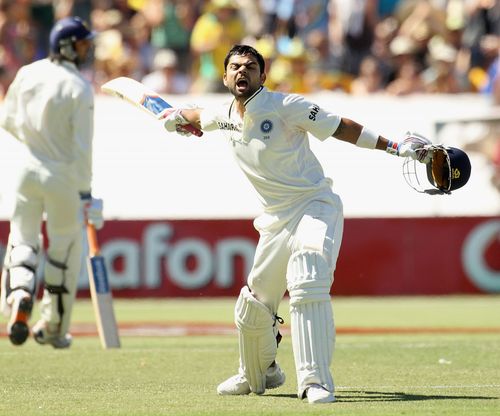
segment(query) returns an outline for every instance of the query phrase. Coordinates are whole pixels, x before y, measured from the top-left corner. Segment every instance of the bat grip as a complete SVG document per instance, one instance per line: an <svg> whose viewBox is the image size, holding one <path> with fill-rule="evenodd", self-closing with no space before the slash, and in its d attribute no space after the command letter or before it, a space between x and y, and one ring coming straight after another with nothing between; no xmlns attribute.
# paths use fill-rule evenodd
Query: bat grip
<svg viewBox="0 0 500 416"><path fill-rule="evenodd" d="M87 222L86 227L89 250L89 254L92 256L95 256L100 254L100 249L98 241L97 236L96 230L93 224Z"/></svg>
<svg viewBox="0 0 500 416"><path fill-rule="evenodd" d="M198 137L201 137L203 134L203 132L190 124L187 124L182 126L183 129L188 131L194 135Z"/></svg>

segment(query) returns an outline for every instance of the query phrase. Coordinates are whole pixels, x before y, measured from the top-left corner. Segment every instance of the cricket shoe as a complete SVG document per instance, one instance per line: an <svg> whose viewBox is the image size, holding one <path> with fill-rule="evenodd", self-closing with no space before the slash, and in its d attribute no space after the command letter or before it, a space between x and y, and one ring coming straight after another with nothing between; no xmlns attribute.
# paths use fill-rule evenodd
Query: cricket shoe
<svg viewBox="0 0 500 416"><path fill-rule="evenodd" d="M72 341L72 336L69 334L60 335L58 332L50 332L45 321L39 320L32 329L33 336L36 342L42 345L51 345L57 349L61 349L70 348Z"/></svg>
<svg viewBox="0 0 500 416"><path fill-rule="evenodd" d="M326 403L330 403L335 401L335 397L334 394L323 387L317 384L312 384L307 388L305 393L309 404Z"/></svg>
<svg viewBox="0 0 500 416"><path fill-rule="evenodd" d="M248 395L251 391L249 384L243 374L237 374L222 382L217 388L217 393L220 395ZM276 362L275 365L268 368L266 372L266 389L272 389L277 388L284 384L286 379L285 373L284 373Z"/></svg>
<svg viewBox="0 0 500 416"><path fill-rule="evenodd" d="M28 324L33 306L32 296L26 290L15 290L9 297L11 308L10 319L7 325L7 333L12 344L17 345L23 344L29 336L29 329Z"/></svg>

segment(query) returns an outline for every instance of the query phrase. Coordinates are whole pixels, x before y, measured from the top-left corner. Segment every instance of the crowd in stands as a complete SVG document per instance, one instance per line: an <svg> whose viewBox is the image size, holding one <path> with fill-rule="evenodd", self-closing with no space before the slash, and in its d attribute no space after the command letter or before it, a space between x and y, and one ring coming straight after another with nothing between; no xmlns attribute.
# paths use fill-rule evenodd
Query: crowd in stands
<svg viewBox="0 0 500 416"><path fill-rule="evenodd" d="M0 0L0 94L6 90L19 66L48 55L48 34L55 20L70 15L77 15L85 19L98 34L93 69L88 71L96 87L109 79L124 75L140 80L162 94L222 92L223 59L229 48L237 42L254 45L266 58L268 77L266 84L270 89L308 93L324 90L338 90L358 95L382 92L389 94L482 92L494 94L500 87L496 83L500 42L500 0L30 0Z"/></svg>
<svg viewBox="0 0 500 416"><path fill-rule="evenodd" d="M140 80L159 93L170 94L225 92L222 82L224 56L232 45L238 43L252 44L264 56L268 75L266 85L271 89L288 92L311 93L323 90L340 91L359 96L376 93L402 96L417 93L453 93L471 92L489 94L493 104L500 105L500 0L0 0L0 101L20 66L49 55L49 33L56 20L70 15L81 16L98 33L93 63L86 72L98 91L103 82L118 76L127 76ZM500 145L495 135L490 157L496 167L495 186L500 189Z"/></svg>

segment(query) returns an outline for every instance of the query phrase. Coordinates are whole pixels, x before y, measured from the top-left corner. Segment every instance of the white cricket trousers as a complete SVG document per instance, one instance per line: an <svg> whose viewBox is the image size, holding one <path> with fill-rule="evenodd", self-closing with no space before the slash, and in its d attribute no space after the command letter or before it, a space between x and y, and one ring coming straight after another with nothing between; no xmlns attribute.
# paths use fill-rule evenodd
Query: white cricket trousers
<svg viewBox="0 0 500 416"><path fill-rule="evenodd" d="M330 294L334 271L340 248L343 231L343 213L340 198L334 193L329 199L312 201L294 215L280 220L277 216L268 225L264 223L270 218L260 217L256 220L256 228L263 223L267 226L259 229L260 237L255 256L254 264L249 276L248 285L254 296L267 306L272 314L276 315L281 301L287 288L290 296L290 304L291 334L297 378L297 397L302 398L308 386L314 384L319 385L332 392L334 391L334 383L330 368L335 342L335 329Z"/></svg>
<svg viewBox="0 0 500 416"><path fill-rule="evenodd" d="M316 200L311 202L291 217L284 215L284 219L276 218L273 223L260 226L262 218L256 220L255 225L260 234L259 242L256 249L253 266L248 278L248 285L257 298L268 307L275 315L287 288L287 269L290 258L294 253L303 250L313 250L322 253L331 269L330 286L333 282L333 273L339 253L343 232L343 209L341 199L334 193L331 200L320 201Z"/></svg>
<svg viewBox="0 0 500 416"><path fill-rule="evenodd" d="M16 193L11 201L11 213L9 244L13 246L20 245L28 245L32 247L39 247L42 221L45 213L46 231L48 239L44 272L45 287L64 288L61 294L51 294L46 288L41 305L42 318L48 323L50 329L63 335L68 331L72 307L76 293L77 283L82 261L82 222L80 214L80 199L71 165L52 165L50 169L37 160L29 160L17 176L15 186Z"/></svg>

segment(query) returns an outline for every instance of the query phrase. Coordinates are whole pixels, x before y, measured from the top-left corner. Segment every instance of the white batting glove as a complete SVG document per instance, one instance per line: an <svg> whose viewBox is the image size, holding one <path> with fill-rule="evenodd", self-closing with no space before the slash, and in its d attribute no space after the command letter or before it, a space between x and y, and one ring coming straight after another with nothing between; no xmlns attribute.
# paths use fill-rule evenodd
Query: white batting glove
<svg viewBox="0 0 500 416"><path fill-rule="evenodd" d="M188 122L181 113L182 109L177 109L171 108L173 109L167 109L164 114L162 118L164 124L164 128L169 132L175 132L183 136L187 137L192 135L191 133L183 128L183 126L189 124Z"/></svg>
<svg viewBox="0 0 500 416"><path fill-rule="evenodd" d="M82 204L82 208L85 221L93 225L98 230L102 228L104 224L103 211L103 200L99 198L95 198L90 196L90 197L81 199Z"/></svg>
<svg viewBox="0 0 500 416"><path fill-rule="evenodd" d="M432 155L432 151L430 151L432 144L428 139L416 133L407 132L405 139L400 143L389 141L386 151L391 154L402 157L407 157L425 164L431 161Z"/></svg>

